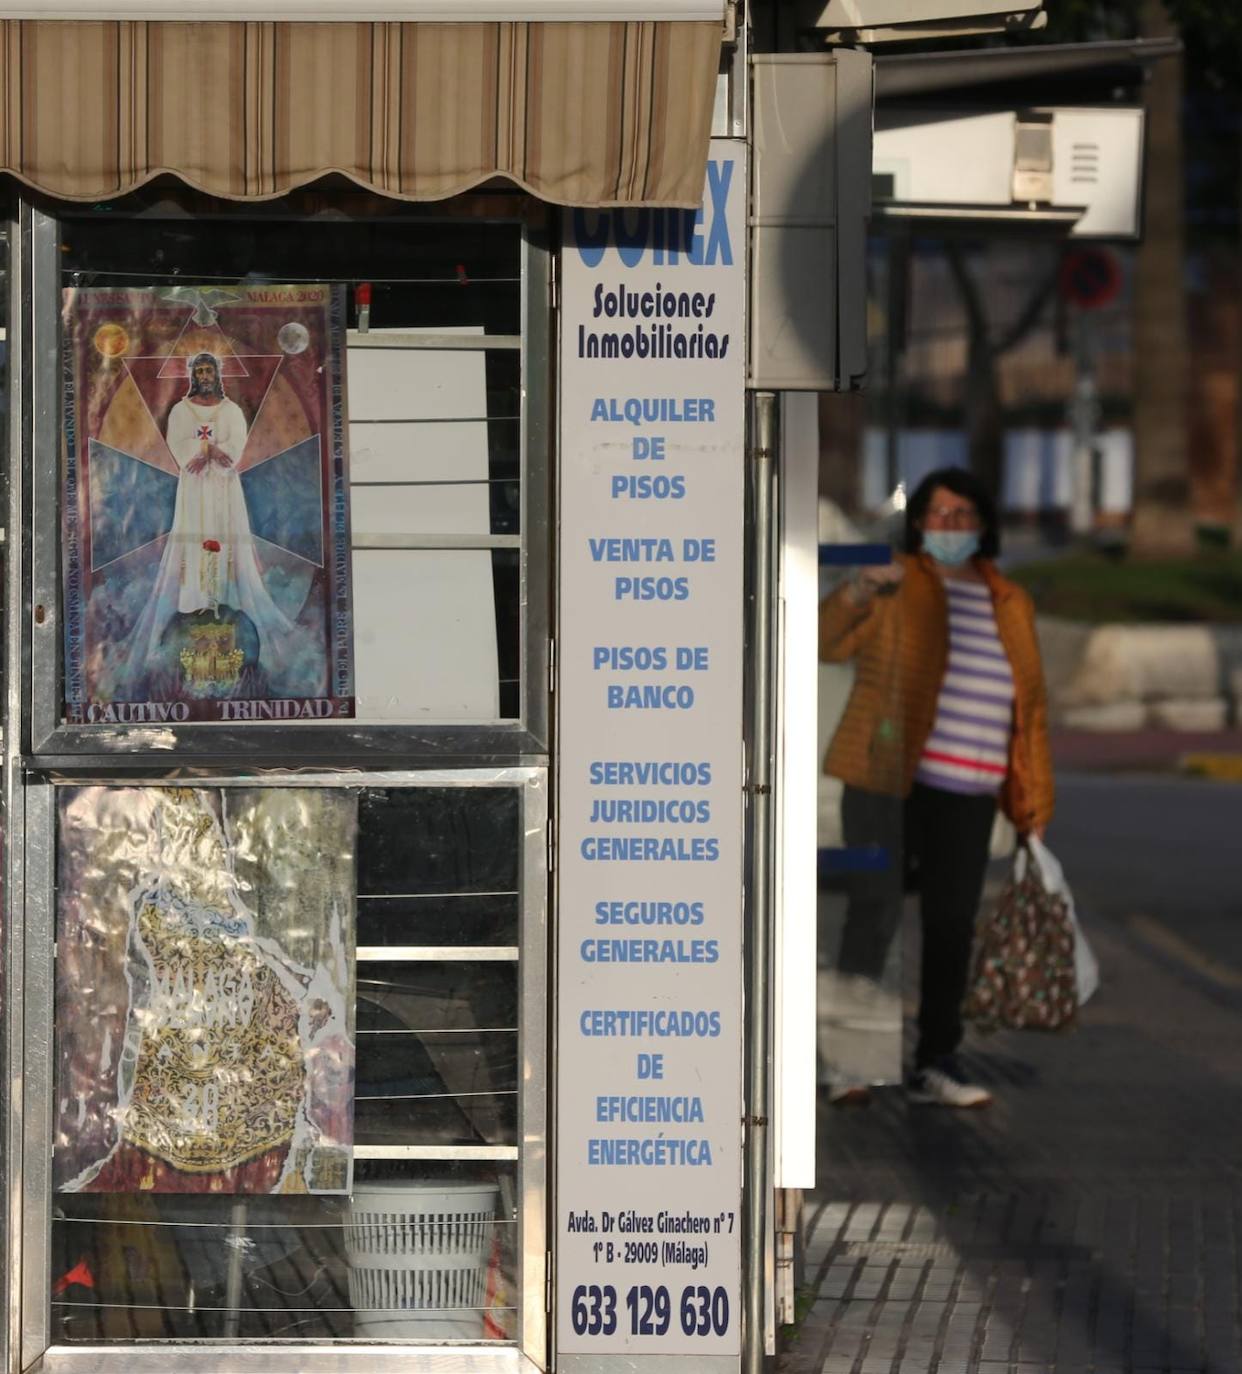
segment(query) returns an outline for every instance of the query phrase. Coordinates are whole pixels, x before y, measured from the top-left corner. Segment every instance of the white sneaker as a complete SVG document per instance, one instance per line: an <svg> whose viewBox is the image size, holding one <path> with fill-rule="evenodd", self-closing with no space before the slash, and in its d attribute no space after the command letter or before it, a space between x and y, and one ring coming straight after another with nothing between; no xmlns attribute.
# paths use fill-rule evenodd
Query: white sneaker
<svg viewBox="0 0 1242 1374"><path fill-rule="evenodd" d="M913 1073L907 1081L907 1095L912 1102L940 1105L956 1108L977 1108L989 1106L993 1100L991 1093L984 1087L968 1082L953 1056L947 1056L935 1063Z"/></svg>

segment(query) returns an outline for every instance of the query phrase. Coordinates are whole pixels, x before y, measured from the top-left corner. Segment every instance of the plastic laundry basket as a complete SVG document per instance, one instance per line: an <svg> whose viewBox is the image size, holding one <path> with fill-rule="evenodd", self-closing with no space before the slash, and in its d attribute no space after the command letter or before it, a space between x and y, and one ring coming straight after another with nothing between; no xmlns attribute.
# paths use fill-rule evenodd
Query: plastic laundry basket
<svg viewBox="0 0 1242 1374"><path fill-rule="evenodd" d="M478 1339L483 1335L487 1271L499 1195L495 1184L414 1180L356 1183L345 1233L350 1299L355 1311L355 1334L376 1339Z"/></svg>

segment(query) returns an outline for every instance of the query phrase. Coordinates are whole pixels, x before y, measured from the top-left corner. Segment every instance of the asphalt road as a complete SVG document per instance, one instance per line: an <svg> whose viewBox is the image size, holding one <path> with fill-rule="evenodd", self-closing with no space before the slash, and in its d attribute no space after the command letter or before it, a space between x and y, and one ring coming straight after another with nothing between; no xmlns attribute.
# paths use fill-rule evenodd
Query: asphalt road
<svg viewBox="0 0 1242 1374"><path fill-rule="evenodd" d="M1242 989L1242 785L1179 777L1062 773L1058 778L1057 813L1046 839L1063 864L1083 921L1105 918L1172 960L1227 987Z"/></svg>

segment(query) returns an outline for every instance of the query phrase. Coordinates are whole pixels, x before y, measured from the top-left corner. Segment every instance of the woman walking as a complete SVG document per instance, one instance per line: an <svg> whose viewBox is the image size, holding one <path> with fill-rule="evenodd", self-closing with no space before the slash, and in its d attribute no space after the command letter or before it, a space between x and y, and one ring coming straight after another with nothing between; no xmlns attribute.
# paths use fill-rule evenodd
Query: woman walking
<svg viewBox="0 0 1242 1374"><path fill-rule="evenodd" d="M901 914L904 867L912 871L920 895L922 953L918 1041L907 1089L912 1100L956 1107L986 1106L992 1098L984 1087L968 1082L955 1056L963 1033L960 1009L968 976L972 942L997 802L1021 834L1042 834L1053 812L1053 791L1043 679L1032 603L1026 592L996 571L999 535L993 501L979 480L961 468L946 468L930 474L913 493L906 510L905 550L888 565L865 568L821 604L819 640L822 661L856 660L855 683L825 761L825 772L843 780L842 823L847 847L882 846L891 857L885 871L861 875L851 887L839 961L840 973L877 979ZM867 1094L863 1084L844 1084L833 1100L860 1100Z"/></svg>

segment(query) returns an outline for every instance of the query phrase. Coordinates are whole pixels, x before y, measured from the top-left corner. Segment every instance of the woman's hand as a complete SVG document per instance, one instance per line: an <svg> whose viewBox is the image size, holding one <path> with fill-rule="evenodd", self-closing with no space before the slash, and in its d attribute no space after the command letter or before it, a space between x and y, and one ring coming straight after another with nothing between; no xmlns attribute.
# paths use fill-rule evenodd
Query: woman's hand
<svg viewBox="0 0 1242 1374"><path fill-rule="evenodd" d="M904 577L905 569L900 560L881 565L868 565L862 568L849 585L849 598L857 605L867 605L875 596L890 594L896 590Z"/></svg>

